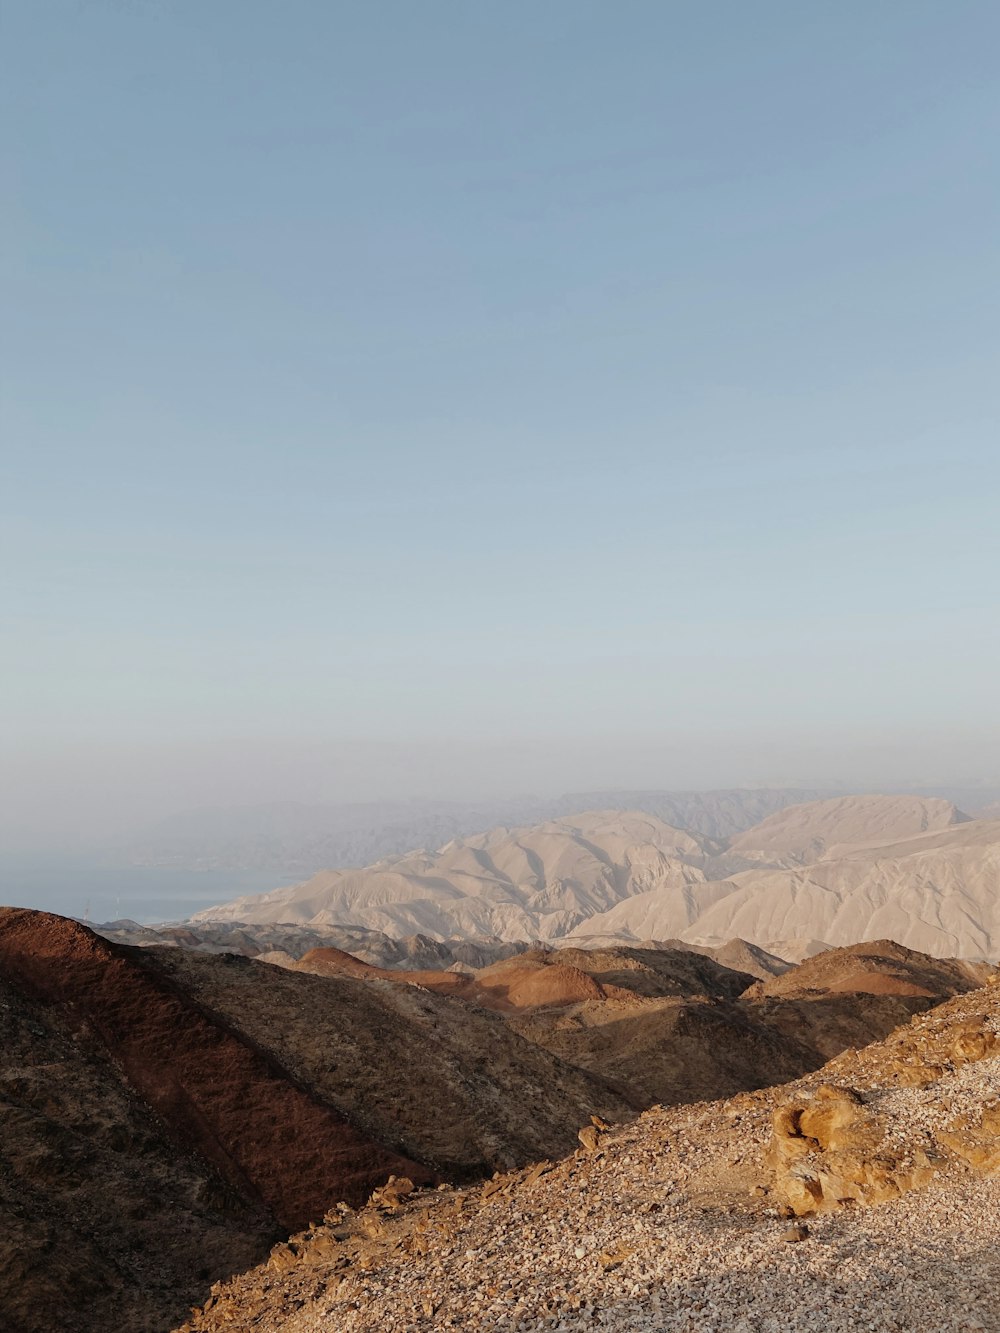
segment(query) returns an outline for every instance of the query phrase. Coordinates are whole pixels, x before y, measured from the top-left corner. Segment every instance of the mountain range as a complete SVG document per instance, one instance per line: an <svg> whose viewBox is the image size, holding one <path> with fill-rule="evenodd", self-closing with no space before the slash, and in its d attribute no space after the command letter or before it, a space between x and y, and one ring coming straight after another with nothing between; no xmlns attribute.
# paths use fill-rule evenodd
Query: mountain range
<svg viewBox="0 0 1000 1333"><path fill-rule="evenodd" d="M232 922L363 928L395 938L418 935L442 942L456 937L585 945L670 940L713 946L739 936L786 958L800 958L825 946L886 937L937 956L993 957L1000 941L1000 821L972 819L945 799L912 795L841 796L782 807L748 829L721 838L679 827L642 811L596 810L450 840L439 849L383 858L364 868L324 870L300 884L210 908L192 918L193 925Z"/></svg>
<svg viewBox="0 0 1000 1333"><path fill-rule="evenodd" d="M730 839L785 807L847 794L843 787L790 786L700 790L602 790L570 793L550 799L528 795L504 800L452 801L422 799L325 804L275 802L242 806L192 809L171 815L108 852L108 857L115 866L149 866L195 870L273 871L279 879L303 878L325 867L361 866L420 847L433 848L496 826L521 828L589 810L630 811L653 815L667 824L718 840ZM975 817L995 817L1000 810L1000 787L981 786L893 789L891 793L948 799ZM989 803L996 803L996 813L988 816Z"/></svg>
<svg viewBox="0 0 1000 1333"><path fill-rule="evenodd" d="M209 870L273 870L280 874L308 874L327 866L358 866L419 847L436 847L495 826L516 827L535 824L584 810L601 809L645 812L677 827L689 828L712 838L727 838L790 804L832 795L833 791L792 788L738 789L699 791L598 791L543 798L529 796L483 801L406 800L327 804L280 802L232 807L202 808L176 813L114 850L113 860L125 864Z"/></svg>
<svg viewBox="0 0 1000 1333"><path fill-rule="evenodd" d="M698 949L530 949L474 970L418 972L371 967L342 950L321 947L280 966L228 952L120 945L69 919L19 908L0 908L0 1131L0 1325L6 1333L164 1332L177 1326L197 1300L214 1309L213 1283L265 1261L275 1285L299 1251L284 1241L291 1230L329 1228L310 1259L339 1266L342 1225L353 1216L371 1240L416 1187L458 1186L528 1168L536 1179L613 1124L625 1124L653 1103L688 1103L737 1094L799 1076L848 1048L877 1040L951 996L975 993L994 973L981 965L931 959L885 941L838 950L795 968L737 941L720 952L756 970L739 971ZM225 1327L257 1328L255 1312L243 1307ZM378 1198L382 1212L364 1212L365 1201Z"/></svg>

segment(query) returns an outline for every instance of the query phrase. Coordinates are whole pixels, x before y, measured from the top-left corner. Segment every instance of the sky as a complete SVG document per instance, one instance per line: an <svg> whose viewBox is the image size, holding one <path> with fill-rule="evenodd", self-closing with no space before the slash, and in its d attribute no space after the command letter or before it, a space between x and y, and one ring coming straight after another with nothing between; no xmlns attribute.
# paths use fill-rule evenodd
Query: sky
<svg viewBox="0 0 1000 1333"><path fill-rule="evenodd" d="M621 0L448 0L4 0L0 38L3 282L0 840L25 846L112 835L187 806L287 799L312 801L824 780L961 780L998 774L999 571L1000 9L990 0L860 2Z"/></svg>

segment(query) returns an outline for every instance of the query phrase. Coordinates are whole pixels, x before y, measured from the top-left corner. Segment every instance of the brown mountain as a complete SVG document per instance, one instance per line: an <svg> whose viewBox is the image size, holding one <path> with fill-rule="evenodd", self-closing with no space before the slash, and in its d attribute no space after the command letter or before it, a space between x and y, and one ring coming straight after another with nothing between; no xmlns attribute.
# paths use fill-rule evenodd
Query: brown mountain
<svg viewBox="0 0 1000 1333"><path fill-rule="evenodd" d="M617 1120L637 1110L599 1080L519 1038L493 1015L476 1015L414 987L294 974L231 955L203 956L180 949L140 949L114 945L76 922L44 913L0 908L0 988L3 1058L0 1070L0 1221L0 1327L13 1333L120 1329L143 1333L170 1328L207 1283L259 1259L276 1236L321 1217L339 1200L357 1204L391 1175L432 1182L438 1168L459 1179L570 1149L577 1126L593 1112Z"/></svg>
<svg viewBox="0 0 1000 1333"><path fill-rule="evenodd" d="M4 1154L0 1177L0 1327L21 1333L167 1330L216 1280L260 1260L275 1237L357 1206L392 1175L412 1182L381 1196L391 1212L410 1187L471 1180L571 1154L581 1125L627 1121L651 1102L694 1102L794 1078L849 1046L861 1045L976 979L893 945L851 954L848 965L812 960L803 973L826 982L776 992L696 951L660 949L534 949L470 973L381 970L337 950L323 951L308 966L276 967L238 955L118 945L63 917L0 908L0 1015L4 1039L0 1107ZM922 988L875 994L841 987L846 968L923 981ZM274 1272L295 1259L295 1251L278 1250Z"/></svg>
<svg viewBox="0 0 1000 1333"><path fill-rule="evenodd" d="M405 1333L451 1327L499 1330L589 1329L773 1330L995 1330L1000 1263L1000 1007L995 986L950 1000L863 1052L852 1052L792 1084L692 1106L652 1108L631 1124L605 1132L592 1126L573 1157L510 1173L467 1189L415 1193L403 1202L376 1196L362 1211L299 1233L264 1266L214 1288L207 1303L178 1333L224 1333L252 1326L256 1333Z"/></svg>
<svg viewBox="0 0 1000 1333"><path fill-rule="evenodd" d="M984 984L995 971L990 965L958 959L934 958L904 947L891 940L877 940L829 950L815 955L793 968L759 983L750 989L747 997L798 996L809 993L839 994L846 993L924 997L936 1000L965 993Z"/></svg>

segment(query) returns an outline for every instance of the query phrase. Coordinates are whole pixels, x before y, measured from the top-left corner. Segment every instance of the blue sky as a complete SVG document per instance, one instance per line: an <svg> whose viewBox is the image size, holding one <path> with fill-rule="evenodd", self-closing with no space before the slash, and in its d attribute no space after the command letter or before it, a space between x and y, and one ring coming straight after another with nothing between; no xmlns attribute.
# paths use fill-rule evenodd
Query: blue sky
<svg viewBox="0 0 1000 1333"><path fill-rule="evenodd" d="M0 118L4 124L2 590L8 639L0 669L8 757L0 797L12 838L118 826L207 800L476 794L611 785L701 785L767 780L995 775L998 546L1000 10L993 3L586 3L320 3L315 0L6 0L0 36Z"/></svg>

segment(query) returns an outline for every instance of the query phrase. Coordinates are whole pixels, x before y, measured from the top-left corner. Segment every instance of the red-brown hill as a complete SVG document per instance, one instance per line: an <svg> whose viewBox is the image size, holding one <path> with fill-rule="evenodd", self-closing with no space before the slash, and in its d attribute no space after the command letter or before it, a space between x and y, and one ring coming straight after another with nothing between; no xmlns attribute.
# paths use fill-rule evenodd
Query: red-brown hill
<svg viewBox="0 0 1000 1333"><path fill-rule="evenodd" d="M344 1118L297 1083L275 1059L200 1006L151 963L150 952L112 945L75 921L24 909L0 909L0 969L7 978L96 1038L122 1068L132 1089L161 1116L181 1145L209 1160L241 1195L262 1202L282 1225L294 1225L318 1216L337 1199L361 1199L392 1172L429 1176L421 1168L362 1135Z"/></svg>
<svg viewBox="0 0 1000 1333"><path fill-rule="evenodd" d="M293 970L328 976L345 976L371 980L386 980L418 986L438 994L470 999L475 997L476 987L472 975L462 971L393 969L372 965L341 949L329 947L320 947L308 951L293 965Z"/></svg>
<svg viewBox="0 0 1000 1333"><path fill-rule="evenodd" d="M957 959L936 958L905 947L891 940L883 939L827 950L812 957L781 975L756 984L747 992L748 999L773 996L802 997L807 994L849 993L923 998L940 1001L980 987L995 970L988 965Z"/></svg>

